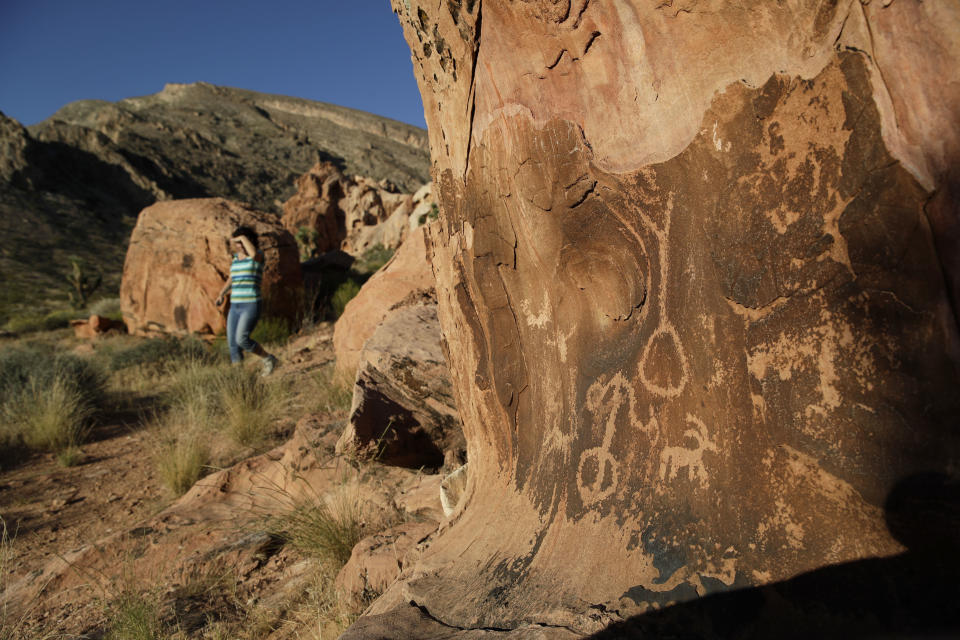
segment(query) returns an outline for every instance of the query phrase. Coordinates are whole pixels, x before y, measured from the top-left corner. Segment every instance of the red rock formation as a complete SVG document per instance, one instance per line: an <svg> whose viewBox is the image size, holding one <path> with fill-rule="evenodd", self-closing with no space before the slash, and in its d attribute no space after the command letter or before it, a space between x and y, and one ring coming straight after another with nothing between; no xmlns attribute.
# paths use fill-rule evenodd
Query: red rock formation
<svg viewBox="0 0 960 640"><path fill-rule="evenodd" d="M389 262L368 280L357 295L346 306L342 315L336 323L333 341L337 364L337 370L350 379L354 379L360 360L360 353L366 341L371 337L392 307L417 290L433 290L434 280L425 243L425 229L421 228L414 231Z"/></svg>
<svg viewBox="0 0 960 640"><path fill-rule="evenodd" d="M957 343L957 169L960 165L960 83L953 81L960 58L960 7L955 3L884 2L502 1L444 3L394 0L414 61L428 122L442 225L431 237L440 313L470 458L466 506L407 576L369 611L411 623L411 602L446 629L558 627L586 634L641 612L732 588L773 583L828 565L897 554L905 549L888 528L889 501L907 477L958 469Z"/></svg>
<svg viewBox="0 0 960 640"><path fill-rule="evenodd" d="M119 331L126 332L126 327L124 322L115 320L95 314L86 319L82 319L72 320L70 324L74 330L75 336L80 339L94 339L112 331Z"/></svg>
<svg viewBox="0 0 960 640"><path fill-rule="evenodd" d="M301 277L297 247L293 237L282 228L274 216L250 209L243 205L220 198L158 202L141 212L131 238L126 258L120 292L122 313L129 332L137 334L191 332L212 335L225 329L224 315L214 302L228 275L231 258L228 237L238 225L250 226L258 233L260 246L267 257L262 285L265 305L262 315L294 320L298 311Z"/></svg>
<svg viewBox="0 0 960 640"><path fill-rule="evenodd" d="M376 459L379 463L431 470L441 469L446 458L462 464L465 447L459 416L452 394L452 383L443 349L435 300L392 308L363 346L354 384L353 400L347 426L337 446L339 452L350 452L359 457Z"/></svg>
<svg viewBox="0 0 960 640"><path fill-rule="evenodd" d="M331 162L319 162L297 181L297 193L283 205L283 224L294 235L305 232L313 237L303 236L313 253L322 253L336 249L357 255L378 244L388 248L396 248L402 243L411 227L416 228L409 220L415 207L430 195L418 190L418 197L396 192L392 185L361 176L346 176Z"/></svg>

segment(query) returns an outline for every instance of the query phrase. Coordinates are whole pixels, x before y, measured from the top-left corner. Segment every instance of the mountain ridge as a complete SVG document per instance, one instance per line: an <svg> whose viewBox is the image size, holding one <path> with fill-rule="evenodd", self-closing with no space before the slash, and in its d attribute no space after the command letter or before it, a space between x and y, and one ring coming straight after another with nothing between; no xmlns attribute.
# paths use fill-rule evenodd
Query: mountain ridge
<svg viewBox="0 0 960 640"><path fill-rule="evenodd" d="M16 310L50 308L62 304L68 292L63 277L73 260L80 260L88 270L104 272L104 290L117 289L128 237L140 211L156 201L200 197L225 197L278 215L283 202L295 193L294 181L319 160L332 161L347 173L372 177L410 193L430 179L427 135L424 129L343 106L202 83L168 84L159 93L116 101L82 100L66 104L48 119L26 127L0 112L0 275L8 284L0 294L0 322Z"/></svg>

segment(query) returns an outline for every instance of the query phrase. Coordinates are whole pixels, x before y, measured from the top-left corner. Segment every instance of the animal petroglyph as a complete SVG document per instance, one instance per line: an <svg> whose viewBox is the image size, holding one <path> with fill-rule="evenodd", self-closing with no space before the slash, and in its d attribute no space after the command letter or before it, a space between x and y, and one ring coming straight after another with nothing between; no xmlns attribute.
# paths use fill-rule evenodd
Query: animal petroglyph
<svg viewBox="0 0 960 640"><path fill-rule="evenodd" d="M687 414L686 423L694 426L684 432L684 439L694 442L694 447L670 446L664 448L660 456L660 477L662 481L669 481L678 477L680 469L687 468L687 479L691 482L695 481L702 486L706 486L709 479L709 474L703 462L703 454L707 451L717 452L717 445L709 436L706 426L700 419L691 414Z"/></svg>

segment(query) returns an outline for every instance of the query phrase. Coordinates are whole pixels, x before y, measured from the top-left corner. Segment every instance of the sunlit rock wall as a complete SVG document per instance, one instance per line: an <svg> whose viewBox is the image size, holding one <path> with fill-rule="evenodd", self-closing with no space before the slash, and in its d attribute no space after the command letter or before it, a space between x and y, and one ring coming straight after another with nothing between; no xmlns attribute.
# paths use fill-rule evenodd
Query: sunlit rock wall
<svg viewBox="0 0 960 640"><path fill-rule="evenodd" d="M468 446L470 469L467 499L413 573L372 611L411 601L447 626L510 629L532 622L588 632L638 612L730 588L775 582L821 566L904 551L885 523L884 501L897 484L921 472L952 473L957 469L957 205L954 197L960 163L960 5L944 2L594 1L392 0L411 50L427 116L442 225L431 237L442 324Z"/></svg>

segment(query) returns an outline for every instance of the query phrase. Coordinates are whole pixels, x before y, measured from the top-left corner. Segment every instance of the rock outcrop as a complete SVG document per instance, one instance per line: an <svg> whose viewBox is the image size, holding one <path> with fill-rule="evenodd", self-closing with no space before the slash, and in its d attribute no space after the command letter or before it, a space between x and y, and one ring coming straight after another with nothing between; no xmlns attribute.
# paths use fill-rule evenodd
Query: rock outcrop
<svg viewBox="0 0 960 640"><path fill-rule="evenodd" d="M412 232L406 241L388 262L364 284L360 291L346 306L343 313L336 323L334 335L334 348L337 362L336 367L341 374L353 380L360 362L360 354L366 341L370 338L387 315L391 308L410 296L417 297L419 292L429 297L434 288L434 280L425 239L424 228Z"/></svg>
<svg viewBox="0 0 960 640"><path fill-rule="evenodd" d="M111 332L127 332L125 322L94 314L88 317L90 318L72 320L70 324L74 331L75 337L81 339L94 339L105 335Z"/></svg>
<svg viewBox="0 0 960 640"><path fill-rule="evenodd" d="M388 464L430 470L440 469L448 458L461 464L465 455L465 443L453 394L449 371L443 350L435 300L392 308L364 345L354 383L353 399L347 426L338 443L338 451Z"/></svg>
<svg viewBox="0 0 960 640"><path fill-rule="evenodd" d="M299 309L300 292L302 287L299 258L295 241L274 216L225 199L215 198L161 202L150 206L141 213L130 240L120 290L122 315L130 333L145 335L157 333L214 335L225 328L225 314L214 303L229 273L231 258L228 238L238 225L251 226L256 232L266 260L262 284L264 307L260 315L294 320Z"/></svg>
<svg viewBox="0 0 960 640"><path fill-rule="evenodd" d="M960 8L953 3L823 2L434 2L393 0L414 60L428 122L442 223L430 237L442 325L471 461L465 504L412 570L344 637L361 638L373 624L396 619L396 630L422 623L451 637L476 637L486 629L588 634L663 606L739 588L744 618L719 617L678 635L723 637L723 625L787 624L829 613L883 577L890 591L851 614L858 632L883 632L917 618L911 585L929 584L926 594L957 593L949 569L926 577L935 556L955 567L956 548L923 548L924 520L950 512L916 477L956 482L958 450L957 182L960 160L960 84L950 81L960 60ZM906 486L923 505L905 527L887 525ZM809 599L792 617L770 615L799 594Z"/></svg>
<svg viewBox="0 0 960 640"><path fill-rule="evenodd" d="M296 181L297 193L283 205L283 224L301 242L301 251L308 257L335 250L341 250L354 255L361 255L364 251L377 245L392 249L399 247L409 232L427 221L427 215L433 203L429 183L420 188L415 194L398 193L393 185L361 176L347 176L332 162L319 162Z"/></svg>

